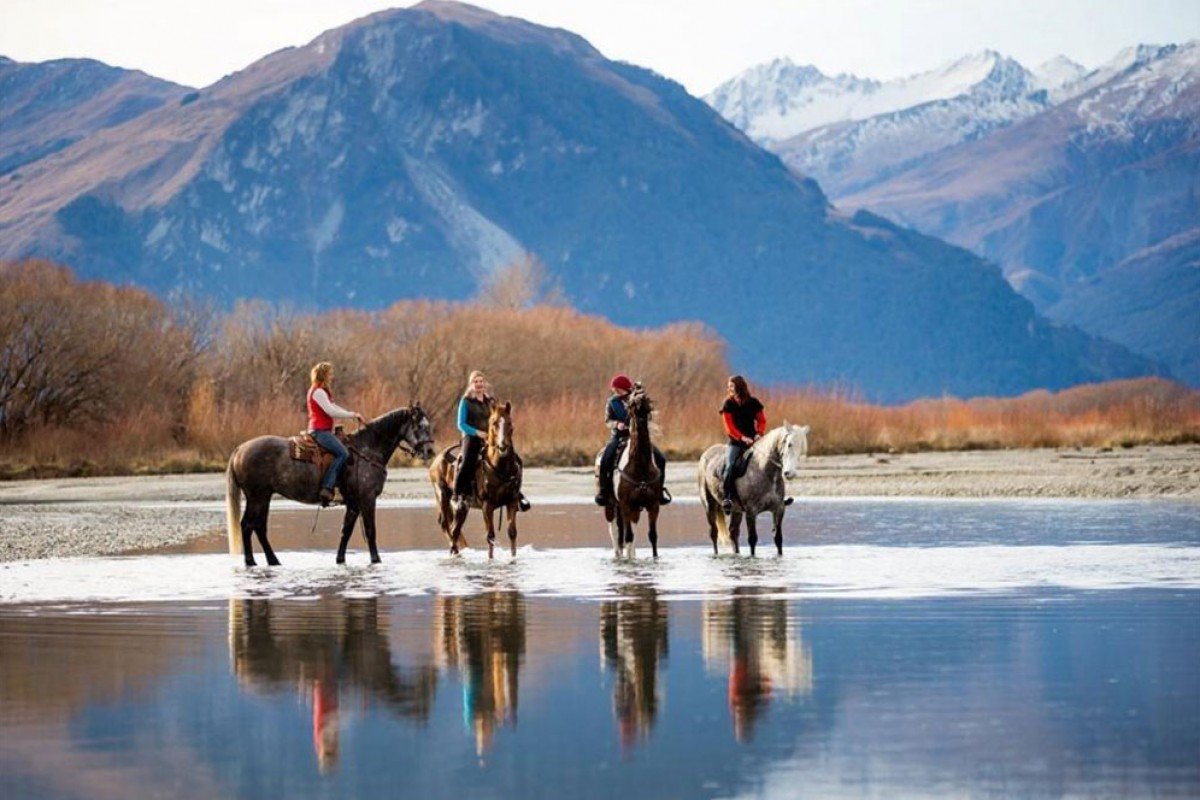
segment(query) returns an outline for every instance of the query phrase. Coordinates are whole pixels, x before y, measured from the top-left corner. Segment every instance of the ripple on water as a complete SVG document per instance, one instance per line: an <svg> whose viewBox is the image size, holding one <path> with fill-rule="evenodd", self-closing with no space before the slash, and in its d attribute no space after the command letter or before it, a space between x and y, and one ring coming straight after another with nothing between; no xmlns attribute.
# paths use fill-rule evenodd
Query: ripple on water
<svg viewBox="0 0 1200 800"><path fill-rule="evenodd" d="M657 559L616 560L606 548L541 549L523 546L515 559L504 554L489 562L484 551L470 550L460 557L447 557L442 551L414 550L387 553L383 564L371 565L358 561L336 566L330 552L298 551L281 553L282 566L245 568L223 554L54 559L0 564L0 604L151 601L210 601L231 598L301 598L329 592L354 597L473 594L508 589L532 596L606 598L628 585L646 585L675 597L718 596L740 587L763 588L787 597L911 598L983 594L1022 594L1044 589L1104 590L1137 588L1200 589L1200 548L1188 545L1145 544L1009 545L898 547L871 545L822 545L793 548L784 557L715 555L706 547L674 547Z"/></svg>

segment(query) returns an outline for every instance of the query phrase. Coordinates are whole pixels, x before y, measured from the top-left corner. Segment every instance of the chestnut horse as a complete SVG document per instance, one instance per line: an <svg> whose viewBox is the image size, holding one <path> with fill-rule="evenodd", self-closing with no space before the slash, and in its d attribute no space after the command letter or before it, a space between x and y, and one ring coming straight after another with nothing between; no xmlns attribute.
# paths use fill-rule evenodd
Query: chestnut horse
<svg viewBox="0 0 1200 800"><path fill-rule="evenodd" d="M453 507L451 501L458 465L452 453L458 446L452 446L442 451L431 464L429 474L438 511L438 522L449 541L451 554L457 554L466 543L462 530L470 508L481 508L486 526L489 558L494 556L496 524L494 514L499 509L503 525L503 511L507 511L507 529L512 555L516 556L516 517L521 497L522 465L513 445L513 428L510 403L492 406L488 422L487 443L477 462L473 493L460 505Z"/></svg>

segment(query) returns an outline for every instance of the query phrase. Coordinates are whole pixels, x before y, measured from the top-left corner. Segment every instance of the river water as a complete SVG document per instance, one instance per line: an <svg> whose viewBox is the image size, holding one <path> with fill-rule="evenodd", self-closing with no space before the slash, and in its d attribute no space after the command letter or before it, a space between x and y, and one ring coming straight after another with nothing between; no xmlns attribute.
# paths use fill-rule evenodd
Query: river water
<svg viewBox="0 0 1200 800"><path fill-rule="evenodd" d="M221 533L183 548L134 556L0 564L0 796L64 798L203 797L925 797L1198 796L1200 785L1200 504L1178 502L804 501L789 512L784 556L712 556L696 508L682 504L666 520L660 558L614 562L595 509L551 506L523 516L518 557L446 556L423 509L391 509L380 523L385 563L372 568L358 549L343 568L331 563L336 515L290 512L278 514L271 533L284 566L246 570L226 554Z"/></svg>

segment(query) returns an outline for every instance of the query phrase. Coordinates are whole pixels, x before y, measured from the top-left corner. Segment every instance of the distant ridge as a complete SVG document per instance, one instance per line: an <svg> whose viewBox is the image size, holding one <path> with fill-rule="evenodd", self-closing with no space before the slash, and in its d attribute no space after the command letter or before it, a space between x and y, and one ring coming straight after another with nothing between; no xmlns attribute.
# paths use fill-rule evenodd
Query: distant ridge
<svg viewBox="0 0 1200 800"><path fill-rule="evenodd" d="M540 258L576 307L629 326L700 319L729 340L733 364L759 380L851 386L870 399L899 400L929 394L1013 394L1036 388L1163 372L1160 367L1121 348L1040 318L993 266L961 250L863 213L846 215L833 208L815 182L798 177L679 86L644 69L609 61L580 37L455 3L433 3L371 15L269 56L221 80L24 165L18 177L0 181L0 257L47 256L74 266L86 276L144 285L166 295L192 291L229 303L239 297L260 297L324 308L346 305L373 308L407 297L466 298L490 272L528 251Z"/></svg>

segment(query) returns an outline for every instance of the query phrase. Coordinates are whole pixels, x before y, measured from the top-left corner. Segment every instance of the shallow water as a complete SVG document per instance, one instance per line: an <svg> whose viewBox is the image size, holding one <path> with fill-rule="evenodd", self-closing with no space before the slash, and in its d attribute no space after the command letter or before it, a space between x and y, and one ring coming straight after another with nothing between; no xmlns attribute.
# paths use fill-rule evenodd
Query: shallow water
<svg viewBox="0 0 1200 800"><path fill-rule="evenodd" d="M345 568L333 566L328 533L308 534L312 516L280 517L273 534L285 566L249 571L230 562L218 535L184 553L0 564L0 797L556 797L1173 796L1200 795L1200 506L1184 503L808 502L788 523L785 556L713 556L685 513L665 533L661 559L614 563L593 509L544 509L529 519L518 556L447 558L414 509L389 512L383 564L372 568L358 551Z"/></svg>

